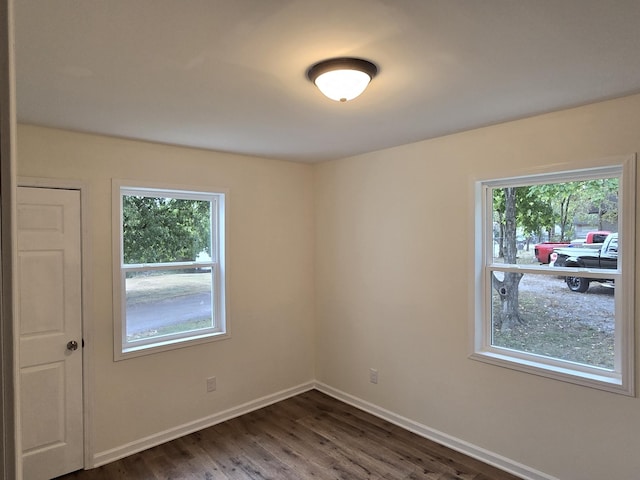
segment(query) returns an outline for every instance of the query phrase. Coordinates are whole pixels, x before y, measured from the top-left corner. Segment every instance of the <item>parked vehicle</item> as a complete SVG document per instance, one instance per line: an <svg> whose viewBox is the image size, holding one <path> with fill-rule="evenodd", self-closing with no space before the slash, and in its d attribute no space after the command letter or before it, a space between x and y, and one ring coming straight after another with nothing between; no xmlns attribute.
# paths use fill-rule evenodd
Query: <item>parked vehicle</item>
<svg viewBox="0 0 640 480"><path fill-rule="evenodd" d="M618 245L618 233L609 234L599 249L584 247L573 247L555 248L551 256L552 265L560 267L564 266L569 267L575 267L601 269L617 269ZM566 276L565 280L570 290L577 292L583 293L588 290L590 282L598 282L606 285L613 286L613 281L609 279L602 279Z"/></svg>
<svg viewBox="0 0 640 480"><path fill-rule="evenodd" d="M597 244L602 244L611 232L607 231L592 231L587 233L586 238L574 240L570 242L544 242L534 245L534 253L537 260L542 264L546 264L550 263L550 256L554 249L558 248L578 246Z"/></svg>

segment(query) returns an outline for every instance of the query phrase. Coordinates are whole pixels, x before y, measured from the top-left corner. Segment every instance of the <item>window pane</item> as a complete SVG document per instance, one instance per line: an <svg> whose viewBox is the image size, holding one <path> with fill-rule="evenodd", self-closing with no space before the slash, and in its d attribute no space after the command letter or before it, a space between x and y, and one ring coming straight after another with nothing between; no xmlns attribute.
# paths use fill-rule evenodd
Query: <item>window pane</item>
<svg viewBox="0 0 640 480"><path fill-rule="evenodd" d="M518 264L547 264L553 260L552 255L555 248L573 248L582 247L597 251L603 244L608 234L618 232L618 199L619 179L613 177L594 180L563 182L492 189L492 218L493 226L492 251L493 261L497 263ZM610 268L610 266L593 265L593 268Z"/></svg>
<svg viewBox="0 0 640 480"><path fill-rule="evenodd" d="M128 342L200 330L214 327L215 323L213 318L212 299L213 274L210 270L196 271L192 269L151 272L131 272L126 274L126 336Z"/></svg>
<svg viewBox="0 0 640 480"><path fill-rule="evenodd" d="M610 285L604 286L592 281L585 293L577 293L570 290L565 279L542 274L523 274L518 283L519 274L494 272L497 281L492 289L492 345L607 369L614 370L614 341L615 319L614 301L615 289ZM514 296L517 309L510 309L507 291L514 288L518 293Z"/></svg>
<svg viewBox="0 0 640 480"><path fill-rule="evenodd" d="M204 200L188 200L164 197L149 197L134 195L123 195L123 264L143 264L194 261L201 252L211 256L211 202Z"/></svg>

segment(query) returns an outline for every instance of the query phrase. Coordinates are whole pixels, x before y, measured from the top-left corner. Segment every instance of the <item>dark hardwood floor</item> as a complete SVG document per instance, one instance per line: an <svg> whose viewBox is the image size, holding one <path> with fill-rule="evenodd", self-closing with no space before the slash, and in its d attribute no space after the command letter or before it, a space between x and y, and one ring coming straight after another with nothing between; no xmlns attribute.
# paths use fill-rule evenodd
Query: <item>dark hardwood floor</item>
<svg viewBox="0 0 640 480"><path fill-rule="evenodd" d="M300 480L304 479L467 480L518 480L514 476L423 438L360 410L313 390L245 415L139 453L96 469L76 472L59 478L58 480L102 480L125 479L137 480L176 479L241 479L245 480L282 479Z"/></svg>

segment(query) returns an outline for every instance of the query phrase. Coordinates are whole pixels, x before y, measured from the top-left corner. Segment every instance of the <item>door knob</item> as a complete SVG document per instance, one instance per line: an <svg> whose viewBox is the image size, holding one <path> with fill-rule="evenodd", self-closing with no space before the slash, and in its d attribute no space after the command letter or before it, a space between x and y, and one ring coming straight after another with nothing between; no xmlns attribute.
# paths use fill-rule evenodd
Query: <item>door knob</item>
<svg viewBox="0 0 640 480"><path fill-rule="evenodd" d="M74 340L70 341L69 341L66 346L67 350L73 351L77 350L78 346L78 342Z"/></svg>

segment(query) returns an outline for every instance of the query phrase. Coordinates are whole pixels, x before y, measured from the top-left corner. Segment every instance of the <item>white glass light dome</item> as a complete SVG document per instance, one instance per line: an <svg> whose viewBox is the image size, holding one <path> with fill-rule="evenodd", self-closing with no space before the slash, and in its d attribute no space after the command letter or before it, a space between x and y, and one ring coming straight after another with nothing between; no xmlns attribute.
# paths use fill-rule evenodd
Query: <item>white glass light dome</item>
<svg viewBox="0 0 640 480"><path fill-rule="evenodd" d="M366 88L372 78L367 73L356 70L340 69L342 70L335 70L324 73L318 76L315 81L316 85L324 95L333 100L343 102L353 99L360 95Z"/></svg>
<svg viewBox="0 0 640 480"><path fill-rule="evenodd" d="M359 96L366 88L371 80L377 73L378 69L374 64L365 60L352 58L339 58L321 62L310 68L307 74L308 78L315 84L324 95L333 100L341 102L345 102L353 99Z"/></svg>

